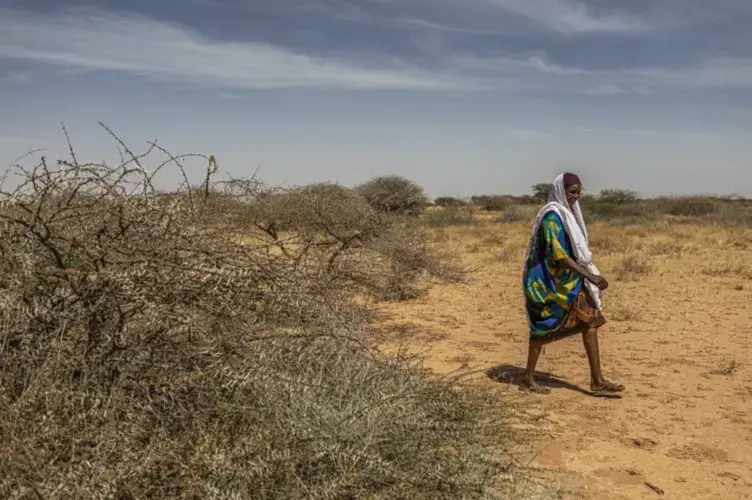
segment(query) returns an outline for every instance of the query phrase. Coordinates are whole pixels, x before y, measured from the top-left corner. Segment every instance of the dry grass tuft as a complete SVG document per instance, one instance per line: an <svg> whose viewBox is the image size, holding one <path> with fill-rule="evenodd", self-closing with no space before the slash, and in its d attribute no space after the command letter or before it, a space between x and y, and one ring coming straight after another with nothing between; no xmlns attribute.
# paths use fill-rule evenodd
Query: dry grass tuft
<svg viewBox="0 0 752 500"><path fill-rule="evenodd" d="M590 237L589 243L593 251L599 254L604 254L617 253L624 250L623 245L620 241L620 239L609 233L604 231L595 231Z"/></svg>
<svg viewBox="0 0 752 500"><path fill-rule="evenodd" d="M636 281L645 276L651 273L652 267L647 259L639 255L626 255L620 262L616 271L616 278L622 281Z"/></svg>
<svg viewBox="0 0 752 500"><path fill-rule="evenodd" d="M617 302L614 304L609 306L608 313L608 318L618 322L626 322L639 320L640 316L637 309L627 304Z"/></svg>
<svg viewBox="0 0 752 500"><path fill-rule="evenodd" d="M523 259L525 255L520 252L519 248L510 245L502 248L499 254L499 259L505 262L512 262L519 259L521 255Z"/></svg>
<svg viewBox="0 0 752 500"><path fill-rule="evenodd" d="M684 250L684 246L680 243L676 241L671 240L667 241L661 241L651 244L648 250L649 250L650 254L657 256L669 255L676 254L680 254Z"/></svg>
<svg viewBox="0 0 752 500"><path fill-rule="evenodd" d="M725 262L719 263L709 268L703 269L702 273L707 276L718 277L729 277L743 279L752 279L752 268L745 262L732 261L730 262Z"/></svg>

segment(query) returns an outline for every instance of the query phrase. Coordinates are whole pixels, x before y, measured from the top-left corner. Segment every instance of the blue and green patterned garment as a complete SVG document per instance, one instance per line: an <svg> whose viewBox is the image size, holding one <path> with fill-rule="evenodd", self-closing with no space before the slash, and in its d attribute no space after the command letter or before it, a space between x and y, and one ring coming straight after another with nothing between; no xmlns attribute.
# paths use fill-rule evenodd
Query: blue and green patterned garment
<svg viewBox="0 0 752 500"><path fill-rule="evenodd" d="M554 212L550 212L543 218L538 236L534 241L530 257L526 263L525 290L527 311L530 320L531 338L540 337L557 330L565 320L571 303L576 300L582 286L582 279L577 273L557 265L557 261L573 255L571 244L559 215Z"/></svg>

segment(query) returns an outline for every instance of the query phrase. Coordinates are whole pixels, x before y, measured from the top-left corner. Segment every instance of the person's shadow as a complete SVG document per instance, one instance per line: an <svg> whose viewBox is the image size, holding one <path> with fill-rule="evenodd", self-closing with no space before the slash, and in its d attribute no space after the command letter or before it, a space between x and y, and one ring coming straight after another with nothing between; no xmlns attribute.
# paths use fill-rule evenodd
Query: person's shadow
<svg viewBox="0 0 752 500"><path fill-rule="evenodd" d="M596 395L578 386L565 381L550 373L536 371L535 381L540 385L552 389L566 389L580 393L588 396L615 399L621 399L620 395L616 394ZM500 383L504 383L521 387L521 383L524 379L525 372L524 368L512 365L504 364L500 364L492 367L486 370L486 375L491 379Z"/></svg>

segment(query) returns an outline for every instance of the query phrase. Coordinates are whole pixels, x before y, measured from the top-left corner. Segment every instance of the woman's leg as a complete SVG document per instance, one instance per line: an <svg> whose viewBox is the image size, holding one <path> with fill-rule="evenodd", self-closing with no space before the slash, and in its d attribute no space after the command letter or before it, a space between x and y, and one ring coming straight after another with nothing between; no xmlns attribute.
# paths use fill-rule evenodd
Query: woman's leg
<svg viewBox="0 0 752 500"><path fill-rule="evenodd" d="M601 367L597 328L589 328L583 335L583 341L589 362L591 375L591 391L596 392L618 392L625 389L622 385L613 383L606 380L603 375Z"/></svg>
<svg viewBox="0 0 752 500"><path fill-rule="evenodd" d="M528 391L542 394L546 394L550 393L550 389L538 385L535 381L535 369L543 347L547 342L541 341L543 340L530 339L529 346L528 358L525 373L525 377L521 384L521 388Z"/></svg>
<svg viewBox="0 0 752 500"><path fill-rule="evenodd" d="M535 369L543 348L545 345L565 339L577 334L584 332L582 325L575 325L575 327L562 329L560 332L551 333L540 339L530 339L529 344L528 358L525 373L525 377L522 383L522 389L537 393L546 394L550 393L550 388L542 387L535 382Z"/></svg>

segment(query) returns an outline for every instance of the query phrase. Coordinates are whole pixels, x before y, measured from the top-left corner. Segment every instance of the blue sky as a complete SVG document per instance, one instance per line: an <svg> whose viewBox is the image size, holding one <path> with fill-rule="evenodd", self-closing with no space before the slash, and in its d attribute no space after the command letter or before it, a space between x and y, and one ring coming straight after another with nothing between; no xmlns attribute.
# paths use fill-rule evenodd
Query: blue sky
<svg viewBox="0 0 752 500"><path fill-rule="evenodd" d="M397 173L417 181L433 196L528 192L532 183L549 181L565 168L580 173L589 192L607 188L633 189L645 195L703 193L752 195L752 3L748 0L181 0L102 0L96 1L0 0L0 161L7 163L31 148L47 148L49 156L66 153L60 123L64 121L82 158L112 161L118 157L117 146L96 123L105 122L136 150L155 138L173 153L215 153L223 173L249 176L257 167L265 181L294 184L332 180L351 186L376 175ZM198 181L202 165L189 165L191 176ZM179 181L167 175L159 180L164 187Z"/></svg>

